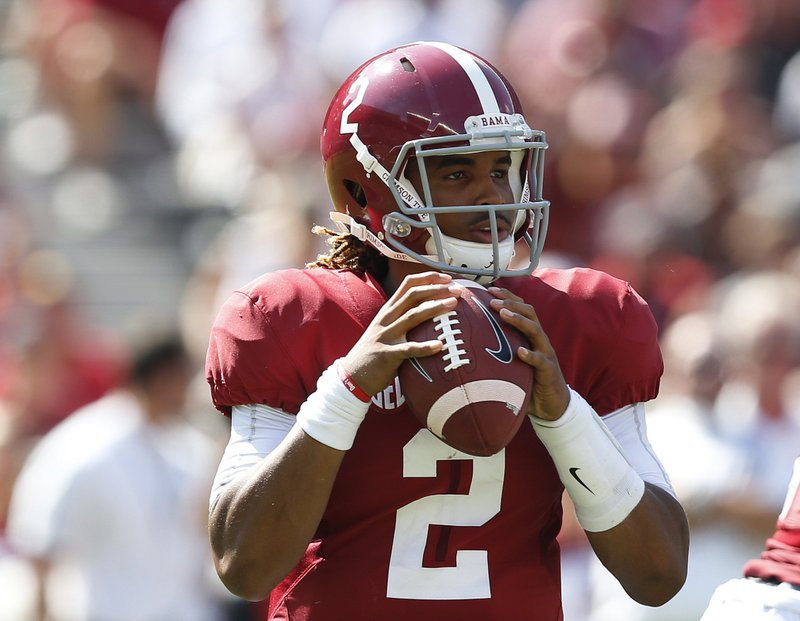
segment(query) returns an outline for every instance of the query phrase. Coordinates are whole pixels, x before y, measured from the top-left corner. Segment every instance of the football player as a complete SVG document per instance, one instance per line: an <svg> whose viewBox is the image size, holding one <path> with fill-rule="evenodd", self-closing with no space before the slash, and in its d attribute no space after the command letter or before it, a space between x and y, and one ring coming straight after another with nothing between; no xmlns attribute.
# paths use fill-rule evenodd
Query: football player
<svg viewBox="0 0 800 621"><path fill-rule="evenodd" d="M766 541L765 549L759 558L748 561L743 568L742 577L731 580L719 586L715 591L701 621L796 621L800 616L800 457L794 461L793 475L788 486L785 502L777 521L775 534Z"/></svg>
<svg viewBox="0 0 800 621"><path fill-rule="evenodd" d="M219 574L232 593L251 600L269 598L269 618L302 620L511 619L561 620L559 545L562 494L566 488L596 554L638 602L660 606L677 592L685 579L688 539L686 517L646 437L643 403L656 396L663 367L655 322L645 302L626 283L590 269L535 269L546 234L549 204L541 197L545 134L528 126L512 87L488 61L450 44L422 42L387 51L360 66L336 92L323 123L321 150L332 204L331 252L306 268L267 274L234 293L221 310L211 333L206 373L216 407L232 417L232 434L219 468L210 500L210 535ZM490 457L474 457L454 450L420 426L406 406L396 372L404 359L436 354L441 342L406 342L409 328L453 308L460 289L451 285L454 274L491 286L501 318L525 334L530 344L515 353L536 371L529 419L505 449Z"/></svg>

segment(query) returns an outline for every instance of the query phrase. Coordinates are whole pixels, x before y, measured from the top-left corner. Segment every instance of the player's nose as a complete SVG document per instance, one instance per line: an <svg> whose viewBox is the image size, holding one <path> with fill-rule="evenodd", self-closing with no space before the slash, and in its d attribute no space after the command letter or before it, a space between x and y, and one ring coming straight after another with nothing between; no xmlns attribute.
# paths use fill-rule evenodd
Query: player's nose
<svg viewBox="0 0 800 621"><path fill-rule="evenodd" d="M510 189L507 188L507 182L503 179L498 179L490 175L480 176L476 181L476 196L474 204L479 205L495 205L504 204L510 202Z"/></svg>

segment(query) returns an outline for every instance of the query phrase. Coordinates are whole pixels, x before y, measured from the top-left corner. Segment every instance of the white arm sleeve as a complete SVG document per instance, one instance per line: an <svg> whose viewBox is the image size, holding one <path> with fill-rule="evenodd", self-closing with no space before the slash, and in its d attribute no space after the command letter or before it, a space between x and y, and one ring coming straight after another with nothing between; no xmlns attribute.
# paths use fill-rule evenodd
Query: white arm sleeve
<svg viewBox="0 0 800 621"><path fill-rule="evenodd" d="M231 416L231 436L223 455L214 480L210 497L210 507L214 506L224 487L240 475L246 472L276 448L296 422L296 417L280 410L261 404L234 407ZM657 457L647 438L644 403L637 403L619 409L603 417L603 421L619 444L626 459L644 481L657 485L675 496L674 490L663 466Z"/></svg>
<svg viewBox="0 0 800 621"><path fill-rule="evenodd" d="M637 403L623 407L601 418L619 444L623 455L628 462L644 481L658 486L676 497L676 495L665 469L656 455L647 437L644 403Z"/></svg>
<svg viewBox="0 0 800 621"><path fill-rule="evenodd" d="M287 435L296 421L296 417L278 409L261 404L233 406L231 417L231 435L222 457L212 486L209 507L213 508L224 487L241 475L249 470L275 449Z"/></svg>

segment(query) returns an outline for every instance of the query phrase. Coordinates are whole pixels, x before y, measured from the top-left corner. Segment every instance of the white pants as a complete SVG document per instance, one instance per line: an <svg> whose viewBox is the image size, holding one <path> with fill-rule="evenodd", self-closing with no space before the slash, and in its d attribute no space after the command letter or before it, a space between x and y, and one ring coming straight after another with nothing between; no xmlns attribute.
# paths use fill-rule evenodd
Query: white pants
<svg viewBox="0 0 800 621"><path fill-rule="evenodd" d="M727 581L718 587L712 596L708 607L700 621L800 621L800 591L786 583L772 584L744 578Z"/></svg>

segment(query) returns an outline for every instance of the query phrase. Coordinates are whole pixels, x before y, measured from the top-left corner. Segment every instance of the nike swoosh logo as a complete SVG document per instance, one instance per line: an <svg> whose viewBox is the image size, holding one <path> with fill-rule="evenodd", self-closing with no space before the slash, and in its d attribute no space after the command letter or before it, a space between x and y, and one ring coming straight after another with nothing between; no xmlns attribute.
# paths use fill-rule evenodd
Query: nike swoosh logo
<svg viewBox="0 0 800 621"><path fill-rule="evenodd" d="M581 469L578 467L573 467L569 468L569 472L577 482L593 495L594 493L581 479L576 472Z"/></svg>
<svg viewBox="0 0 800 621"><path fill-rule="evenodd" d="M513 356L510 343L501 326L488 309L475 297L476 303L486 317L490 324L498 342L498 349L485 348L486 352L499 361L503 363L511 363Z"/></svg>
<svg viewBox="0 0 800 621"><path fill-rule="evenodd" d="M427 372L426 372L417 359L412 357L408 359L412 365L428 382L432 383L433 381Z"/></svg>

